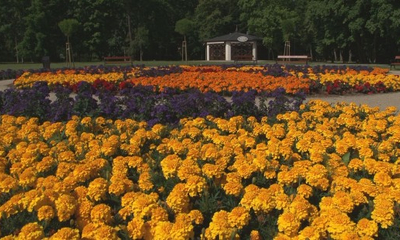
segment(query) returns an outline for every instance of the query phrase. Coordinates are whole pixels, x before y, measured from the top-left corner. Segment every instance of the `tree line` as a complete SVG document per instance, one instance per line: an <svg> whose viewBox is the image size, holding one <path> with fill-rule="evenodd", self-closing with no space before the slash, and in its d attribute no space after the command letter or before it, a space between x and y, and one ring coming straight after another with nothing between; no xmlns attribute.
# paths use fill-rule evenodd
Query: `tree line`
<svg viewBox="0 0 400 240"><path fill-rule="evenodd" d="M192 60L205 59L205 40L230 33L236 30L263 38L260 43L262 59L274 59L278 55L283 53L285 41L290 41L291 53L311 56L314 60L371 63L388 63L396 55L400 55L400 1L396 0L291 0L287 1L275 0L32 0L28 1L14 0L0 0L0 61L24 62L39 61L44 56L49 56L54 61L65 61L67 37L72 49L72 58L76 61L88 61L101 60L103 56L117 56L124 55L131 56L136 60L179 60L184 57L183 48L187 47L187 59ZM70 18L78 23L75 30L66 36L60 28L60 22ZM187 45L182 44L184 38Z"/></svg>

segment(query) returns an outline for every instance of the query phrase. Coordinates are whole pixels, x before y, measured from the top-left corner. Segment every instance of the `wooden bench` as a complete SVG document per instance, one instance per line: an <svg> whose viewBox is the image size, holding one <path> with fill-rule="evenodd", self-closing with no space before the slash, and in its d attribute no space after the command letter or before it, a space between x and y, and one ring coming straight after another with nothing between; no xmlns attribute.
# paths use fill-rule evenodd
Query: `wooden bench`
<svg viewBox="0 0 400 240"><path fill-rule="evenodd" d="M233 59L235 63L241 61L252 61L253 63L257 63L257 60L253 59L253 55L236 55L231 59Z"/></svg>
<svg viewBox="0 0 400 240"><path fill-rule="evenodd" d="M109 57L104 57L104 64L113 64L130 63L131 65L132 61L132 60L130 56L107 56Z"/></svg>
<svg viewBox="0 0 400 240"><path fill-rule="evenodd" d="M392 67L396 68L396 66L400 66L400 56L395 56L395 58L390 64L390 70Z"/></svg>
<svg viewBox="0 0 400 240"><path fill-rule="evenodd" d="M308 64L308 62L312 59L306 55L278 55L277 58L276 63L283 64Z"/></svg>

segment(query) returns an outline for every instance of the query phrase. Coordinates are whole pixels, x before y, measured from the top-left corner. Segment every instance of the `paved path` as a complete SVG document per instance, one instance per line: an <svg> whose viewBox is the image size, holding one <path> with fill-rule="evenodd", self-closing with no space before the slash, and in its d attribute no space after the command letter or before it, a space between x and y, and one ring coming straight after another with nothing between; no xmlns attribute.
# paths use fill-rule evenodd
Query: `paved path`
<svg viewBox="0 0 400 240"><path fill-rule="evenodd" d="M352 102L358 105L362 105L365 104L371 107L378 107L383 110L390 106L395 106L399 112L400 110L400 92L392 92L394 93L371 94L369 95L365 94L361 94L343 95L344 96L337 95L319 95L311 96L307 97L306 101L316 99L320 99L328 102L334 104L340 102L350 103ZM0 91L3 91L8 88L13 86L12 84L13 80L0 80ZM390 71L390 74L400 75L400 71ZM50 99L54 98L54 94L51 94Z"/></svg>

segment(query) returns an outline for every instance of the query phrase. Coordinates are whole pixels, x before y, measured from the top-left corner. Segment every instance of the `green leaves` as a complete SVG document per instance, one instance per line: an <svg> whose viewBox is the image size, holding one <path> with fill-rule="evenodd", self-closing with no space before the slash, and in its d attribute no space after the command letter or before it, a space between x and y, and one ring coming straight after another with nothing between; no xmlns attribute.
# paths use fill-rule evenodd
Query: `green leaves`
<svg viewBox="0 0 400 240"><path fill-rule="evenodd" d="M80 26L79 22L75 19L65 19L58 23L58 25L60 29L63 33L63 34L69 38L73 33L77 31L78 27Z"/></svg>

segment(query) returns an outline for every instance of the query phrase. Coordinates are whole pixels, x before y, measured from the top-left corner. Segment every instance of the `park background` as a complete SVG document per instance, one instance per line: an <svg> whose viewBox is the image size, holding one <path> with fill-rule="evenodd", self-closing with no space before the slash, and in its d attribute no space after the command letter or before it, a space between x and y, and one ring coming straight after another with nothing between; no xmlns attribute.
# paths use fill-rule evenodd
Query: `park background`
<svg viewBox="0 0 400 240"><path fill-rule="evenodd" d="M291 41L291 54L309 55L315 61L367 63L377 63L388 64L399 53L400 31L400 2L393 0L301 0L286 1L268 0L263 1L247 0L156 0L33 0L29 1L11 0L2 0L0 6L0 63L42 62L43 56L49 56L52 62L65 62L66 35L60 30L59 23L67 19L74 19L79 23L69 37L74 62L101 61L104 56L115 56L130 55L135 60L164 60L181 60L182 40L186 37L189 60L205 60L205 49L204 40L237 31L261 37L258 58L264 60L274 60L276 56L283 53L284 41Z"/></svg>

